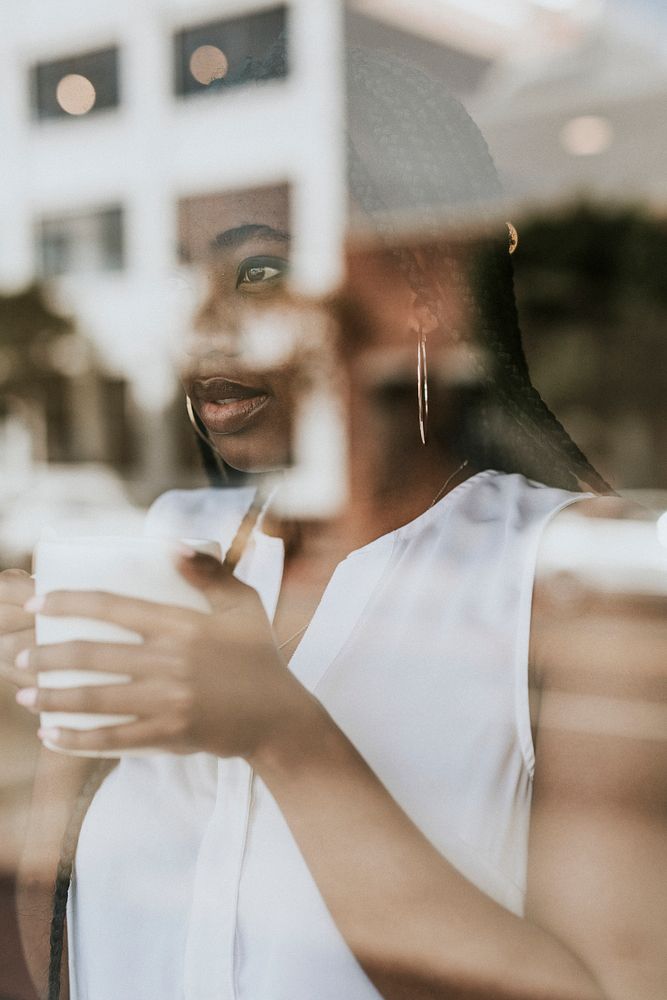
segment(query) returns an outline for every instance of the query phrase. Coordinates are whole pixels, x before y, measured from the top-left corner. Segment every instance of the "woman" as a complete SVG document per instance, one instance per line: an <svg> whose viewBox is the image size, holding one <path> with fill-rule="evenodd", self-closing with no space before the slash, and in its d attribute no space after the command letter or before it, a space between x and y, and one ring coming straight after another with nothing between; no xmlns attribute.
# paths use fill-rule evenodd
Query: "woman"
<svg viewBox="0 0 667 1000"><path fill-rule="evenodd" d="M516 322L506 235L493 230L469 246L432 239L428 245L349 250L347 280L338 305L341 332L334 365L348 421L351 484L347 505L331 527L302 538L284 560L285 531L269 510L250 535L235 573L211 558L184 551L178 567L210 597L210 616L105 595L55 594L23 604L31 582L14 574L3 578L7 649L17 654L14 677L76 665L131 674L128 685L56 692L23 686L17 699L29 709L135 714L138 722L89 733L45 732L49 744L78 750L160 748L160 755L122 759L93 797L88 786L73 810L82 820L69 918L71 989L75 998L248 998L260 1000L396 997L650 998L661 996L666 976L662 943L666 902L651 874L666 861L658 818L664 789L663 748L625 702L650 700L662 664L662 626L637 614L610 638L604 601L552 607L547 587L533 581L542 529L576 501L581 510L615 502L587 499L581 488L607 489L530 385ZM403 206L479 206L497 190L483 140L458 104L400 63L351 59L351 181L358 210L370 217ZM220 359L197 356L184 381L209 468L216 460L253 474L289 465L295 404L305 376L297 359L260 371L233 344ZM280 279L286 267L287 216L280 200L226 199L210 300L198 319L202 339L251 301L281 302ZM166 493L149 514L148 530L218 539L230 547L253 491ZM146 637L141 648L67 644L34 648L30 615L86 614L128 626ZM83 764L44 753L63 790L80 788ZM61 863L65 869L77 836L67 808L49 826L69 827ZM576 694L584 708L578 734L568 726L562 707ZM36 814L29 854L54 854ZM406 401L403 371L418 351L418 376ZM398 170L373 177L379 148ZM57 990L58 926L56 920L50 992ZM420 119L432 130L430 145L413 128ZM620 650L632 669L615 670Z"/></svg>

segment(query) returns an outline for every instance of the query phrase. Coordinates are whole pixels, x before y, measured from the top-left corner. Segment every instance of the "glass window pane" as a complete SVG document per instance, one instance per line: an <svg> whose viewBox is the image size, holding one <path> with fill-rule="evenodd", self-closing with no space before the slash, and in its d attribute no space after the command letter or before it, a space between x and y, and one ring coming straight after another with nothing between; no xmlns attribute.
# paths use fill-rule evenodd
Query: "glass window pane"
<svg viewBox="0 0 667 1000"><path fill-rule="evenodd" d="M186 96L208 90L217 90L259 79L277 79L287 76L286 29L286 8L278 8L232 19L218 20L188 28L177 33L174 38L175 94Z"/></svg>
<svg viewBox="0 0 667 1000"><path fill-rule="evenodd" d="M37 228L37 255L42 277L52 277L69 273L87 273L122 269L124 262L123 215L121 207L116 206L85 213L56 216L40 219Z"/></svg>
<svg viewBox="0 0 667 1000"><path fill-rule="evenodd" d="M116 107L119 103L119 55L117 47L73 55L66 58L36 64L32 70L32 100L34 116L39 119L63 117L80 117L92 112Z"/></svg>

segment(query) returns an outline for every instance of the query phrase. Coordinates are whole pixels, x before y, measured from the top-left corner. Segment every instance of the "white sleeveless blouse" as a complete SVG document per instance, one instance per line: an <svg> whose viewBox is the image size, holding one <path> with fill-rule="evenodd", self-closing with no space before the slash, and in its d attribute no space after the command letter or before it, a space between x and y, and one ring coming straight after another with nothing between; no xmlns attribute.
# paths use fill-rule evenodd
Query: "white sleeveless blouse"
<svg viewBox="0 0 667 1000"><path fill-rule="evenodd" d="M289 667L314 692L399 803L443 855L476 886L515 913L522 914L533 762L528 695L528 652L532 591L538 543L547 519L582 495L540 486L518 475L487 470L471 477L411 523L353 552L338 566ZM341 937L274 799L244 761L201 754L184 757L167 754L121 760L93 799L81 833L68 912L72 1000L370 1000L379 996ZM158 499L147 516L147 533L218 539L225 551L252 499L252 490L170 492ZM283 543L256 530L236 574L259 590L269 617L275 612L282 574Z"/></svg>

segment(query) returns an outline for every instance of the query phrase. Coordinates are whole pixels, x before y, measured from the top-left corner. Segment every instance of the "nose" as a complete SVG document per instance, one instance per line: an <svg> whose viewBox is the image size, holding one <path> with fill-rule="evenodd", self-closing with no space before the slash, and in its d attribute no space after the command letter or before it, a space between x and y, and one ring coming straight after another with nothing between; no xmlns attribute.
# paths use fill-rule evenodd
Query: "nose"
<svg viewBox="0 0 667 1000"><path fill-rule="evenodd" d="M192 332L193 338L206 341L209 346L215 341L216 349L226 352L237 352L240 337L241 319L238 309L235 309L233 304L221 294L215 283L211 282L208 288L204 299L192 318Z"/></svg>
<svg viewBox="0 0 667 1000"><path fill-rule="evenodd" d="M210 280L203 300L193 316L187 341L186 353L195 362L211 362L240 357L242 351L242 318L240 311L228 297L224 295L216 282Z"/></svg>

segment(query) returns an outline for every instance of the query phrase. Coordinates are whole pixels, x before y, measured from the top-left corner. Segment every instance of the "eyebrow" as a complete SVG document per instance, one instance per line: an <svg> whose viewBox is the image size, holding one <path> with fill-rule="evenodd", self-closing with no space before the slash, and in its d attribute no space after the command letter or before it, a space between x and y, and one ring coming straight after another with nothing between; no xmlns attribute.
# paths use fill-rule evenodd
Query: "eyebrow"
<svg viewBox="0 0 667 1000"><path fill-rule="evenodd" d="M290 240L289 234L264 224L246 224L226 230L217 234L211 242L211 249L231 249L236 248L254 238L259 238L275 242L286 243Z"/></svg>

